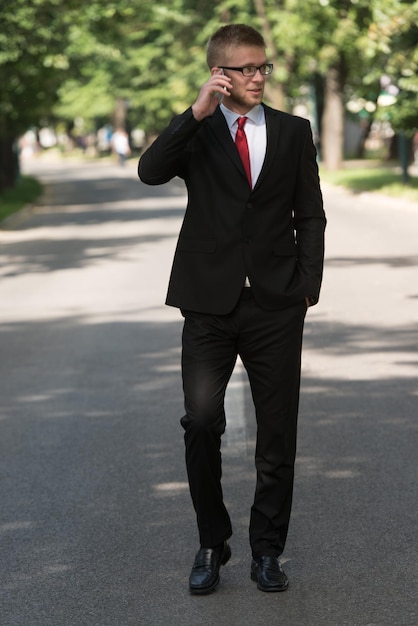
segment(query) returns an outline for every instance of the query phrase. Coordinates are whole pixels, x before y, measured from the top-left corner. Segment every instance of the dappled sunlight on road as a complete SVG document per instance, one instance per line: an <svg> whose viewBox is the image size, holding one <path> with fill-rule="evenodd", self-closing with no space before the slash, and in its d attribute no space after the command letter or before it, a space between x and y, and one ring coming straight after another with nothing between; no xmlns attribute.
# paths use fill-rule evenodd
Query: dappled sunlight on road
<svg viewBox="0 0 418 626"><path fill-rule="evenodd" d="M185 490L188 491L189 487L188 482L170 482L168 483L162 483L154 485L154 488L157 493L158 494L163 496L165 494L171 495L180 491L181 492Z"/></svg>
<svg viewBox="0 0 418 626"><path fill-rule="evenodd" d="M94 205L85 201L60 207L55 204L61 183L61 169L48 177L55 181L53 191L46 194L32 214L30 229L23 223L16 228L0 232L0 276L8 281L3 282L2 298L5 305L0 313L2 322L32 319L56 319L77 315L87 323L106 322L115 319L136 320L179 319L179 312L162 306L180 219L184 213L185 201L184 191L177 195L161 193L152 197L143 195L144 186L136 179L129 180L127 199L113 192L113 198L109 199L108 188L115 188L115 180L105 178L106 187L98 187ZM81 169L72 170L69 166L64 175L77 179ZM108 176L107 168L102 166L93 172L95 176Z"/></svg>
<svg viewBox="0 0 418 626"><path fill-rule="evenodd" d="M418 376L418 347L417 330L410 325L398 326L375 324L365 325L331 322L319 317L311 324L307 323L302 361L305 375L314 375L323 378L350 380L376 380L394 376L413 378ZM317 393L322 393L324 389L320 387ZM339 393L335 390L330 393Z"/></svg>

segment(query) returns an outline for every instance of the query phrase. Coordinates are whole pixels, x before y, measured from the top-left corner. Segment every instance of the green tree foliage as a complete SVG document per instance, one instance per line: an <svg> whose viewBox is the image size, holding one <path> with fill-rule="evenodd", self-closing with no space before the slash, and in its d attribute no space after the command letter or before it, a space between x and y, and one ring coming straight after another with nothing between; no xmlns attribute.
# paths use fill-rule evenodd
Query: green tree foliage
<svg viewBox="0 0 418 626"><path fill-rule="evenodd" d="M17 136L31 124L38 122L41 117L49 111L54 101L60 73L67 63L65 56L61 54L63 41L68 24L67 18L71 14L60 10L60 2L33 0L6 0L2 5L0 16L0 67L2 87L0 101L0 189L13 184L16 176L16 161L12 157L12 146Z"/></svg>
<svg viewBox="0 0 418 626"><path fill-rule="evenodd" d="M417 60L417 2L398 0L212 0L176 0L157 2L152 0L58 0L3 0L0 16L0 74L2 85L0 96L0 188L13 183L16 174L10 149L17 137L29 127L56 118L71 121L81 116L92 129L102 120L117 119L122 108L117 103L126 105L129 125L142 127L149 135L159 132L173 115L188 107L208 74L205 59L206 41L222 23L246 22L262 30L275 68L266 88L266 101L281 108L291 108L301 95L301 86L316 90L316 99L322 119L322 149L331 169L341 164L345 101L357 95L378 101L381 74L388 74L400 90L396 103L384 112L395 128L413 132L416 128Z"/></svg>
<svg viewBox="0 0 418 626"><path fill-rule="evenodd" d="M375 6L375 20L372 30L369 34L369 44L379 51L380 55L383 59L383 72L399 90L396 100L389 107L385 107L380 113L381 117L388 119L395 130L403 133L407 136L412 136L418 129L418 3L414 0L403 0L390 2L387 0L382 7Z"/></svg>
<svg viewBox="0 0 418 626"><path fill-rule="evenodd" d="M0 76L2 85L0 99L0 189L14 185L17 174L17 164L13 150L17 137L32 125L38 126L41 121L50 117L55 103L59 100L63 84L76 86L77 90L83 86L83 80L90 83L88 101L93 93L89 79L94 75L90 70L94 59L112 56L112 42L123 13L128 15L131 10L128 2L92 1L85 3L80 0L3 0L0 15ZM105 95L111 75L107 75L103 81L96 79L101 95ZM102 72L100 64L96 64L96 72ZM113 58L115 69L118 62Z"/></svg>
<svg viewBox="0 0 418 626"><path fill-rule="evenodd" d="M343 155L345 104L352 97L362 97L377 103L381 89L380 80L383 74L388 74L400 89L399 97L384 115L389 118L395 130L402 130L412 135L417 129L417 108L418 74L417 69L418 43L417 39L418 3L409 0L283 0L254 0L255 5L262 4L269 23L276 49L280 79L286 87L288 95L296 97L303 82L311 85L316 91L316 100L320 116L321 155L329 169L337 169L341 166Z"/></svg>
<svg viewBox="0 0 418 626"><path fill-rule="evenodd" d="M407 40L402 36L398 43L399 33L393 20L386 38L386 47L378 46L372 34L383 30L386 16L403 14L404 31L408 32L415 20L411 12L403 9L401 0L259 0L219 0L210 4L196 0L174 0L169 3L142 3L143 22L140 28L133 28L125 35L124 68L118 78L121 93L130 102L132 123L142 125L150 133L159 131L172 116L187 107L207 75L205 60L205 46L210 34L223 23L243 21L263 30L275 69L266 89L267 100L275 106L288 109L300 95L301 82L315 89L320 118L323 154L329 169L337 169L342 163L345 102L354 93L377 101L380 89L379 80L383 70L393 58L392 53L397 45L401 53ZM410 93L405 93L403 97L411 107Z"/></svg>
<svg viewBox="0 0 418 626"><path fill-rule="evenodd" d="M103 109L108 108L108 115L112 114L109 104L119 97L128 103L129 122L131 126L140 125L150 134L158 132L166 125L173 115L185 109L208 75L205 58L205 51L208 38L219 25L228 21L248 21L250 1L241 2L242 7L231 6L241 3L214 2L209 4L204 0L173 0L169 2L156 2L148 0L133 0L130 4L135 16L126 16L114 29L112 43L112 57L93 58L90 66L85 68L85 81L77 77L75 81L63 83L61 90L61 103L55 112L74 116L87 114L84 102L89 99L91 103L91 115L101 116ZM92 92L94 85L104 87L107 97L100 97L98 91ZM103 74L102 79L97 79L98 66Z"/></svg>

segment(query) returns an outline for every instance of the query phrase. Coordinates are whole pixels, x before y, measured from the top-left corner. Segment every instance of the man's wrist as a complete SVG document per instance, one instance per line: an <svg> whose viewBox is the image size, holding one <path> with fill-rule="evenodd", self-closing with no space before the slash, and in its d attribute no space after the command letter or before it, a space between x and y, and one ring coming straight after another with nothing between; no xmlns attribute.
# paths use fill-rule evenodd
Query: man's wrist
<svg viewBox="0 0 418 626"><path fill-rule="evenodd" d="M203 120L206 116L202 111L198 109L198 108L195 104L191 106L192 114L195 120L199 122Z"/></svg>

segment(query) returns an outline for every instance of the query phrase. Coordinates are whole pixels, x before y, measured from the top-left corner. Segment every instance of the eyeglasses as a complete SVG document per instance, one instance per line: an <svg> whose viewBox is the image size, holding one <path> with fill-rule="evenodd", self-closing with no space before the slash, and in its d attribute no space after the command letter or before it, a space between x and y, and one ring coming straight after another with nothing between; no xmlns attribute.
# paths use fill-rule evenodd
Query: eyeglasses
<svg viewBox="0 0 418 626"><path fill-rule="evenodd" d="M259 71L261 75L265 76L271 74L273 69L273 63L267 63L260 66L231 67L221 66L219 67L222 69L237 71L239 71L246 77L251 77L256 75L257 71Z"/></svg>

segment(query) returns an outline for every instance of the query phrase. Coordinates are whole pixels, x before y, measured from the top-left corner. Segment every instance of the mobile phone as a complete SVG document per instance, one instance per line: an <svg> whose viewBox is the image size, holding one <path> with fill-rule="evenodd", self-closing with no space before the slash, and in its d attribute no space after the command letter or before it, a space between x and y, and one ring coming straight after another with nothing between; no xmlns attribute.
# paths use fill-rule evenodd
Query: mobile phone
<svg viewBox="0 0 418 626"><path fill-rule="evenodd" d="M217 95L219 103L222 103L224 98L224 95L219 93ZM221 67L221 75L224 75L224 71ZM223 89L226 90L226 88Z"/></svg>

